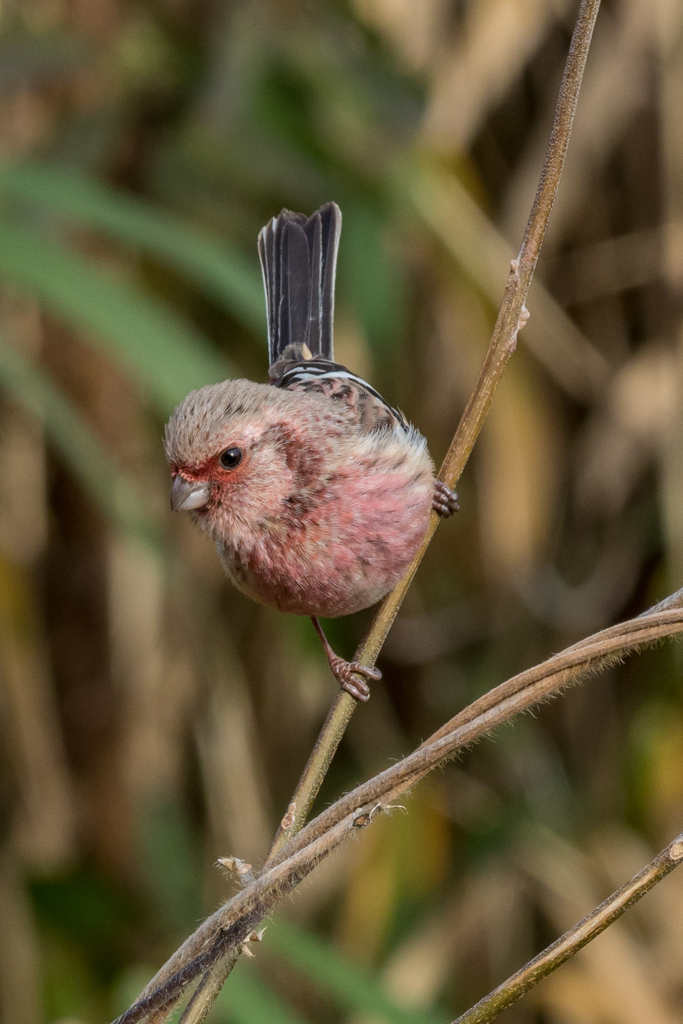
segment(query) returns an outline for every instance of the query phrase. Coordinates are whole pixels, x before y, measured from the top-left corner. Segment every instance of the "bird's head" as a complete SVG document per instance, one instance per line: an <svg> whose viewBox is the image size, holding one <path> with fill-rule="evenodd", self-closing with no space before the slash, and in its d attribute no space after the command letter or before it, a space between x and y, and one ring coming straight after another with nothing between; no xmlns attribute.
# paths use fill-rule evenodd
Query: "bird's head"
<svg viewBox="0 0 683 1024"><path fill-rule="evenodd" d="M189 394L173 413L166 427L164 445L172 476L171 507L174 511L189 511L198 525L216 540L226 543L239 541L241 535L248 536L255 526L277 519L278 511L292 489L296 470L292 459L297 447L291 412L292 394L241 379L208 386Z"/></svg>

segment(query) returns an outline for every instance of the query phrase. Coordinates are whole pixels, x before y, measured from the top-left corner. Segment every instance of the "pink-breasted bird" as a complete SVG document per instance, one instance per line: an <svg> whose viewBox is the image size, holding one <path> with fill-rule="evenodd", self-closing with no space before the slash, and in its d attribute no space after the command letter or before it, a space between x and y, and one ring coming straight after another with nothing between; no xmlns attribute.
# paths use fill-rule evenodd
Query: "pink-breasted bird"
<svg viewBox="0 0 683 1024"><path fill-rule="evenodd" d="M227 575L237 588L257 601L292 613L310 616L324 646L331 669L341 686L358 699L367 700L370 688L363 678L378 679L379 671L342 659L331 650L318 618L343 616L375 604L395 586L412 560L426 532L431 510L448 517L457 507L456 495L434 477L434 467L422 435L369 385L333 359L334 284L342 214L335 203L327 203L310 217L284 210L260 231L258 243L267 301L270 385L234 379L192 391L172 414L165 431L165 451L172 475L171 508L189 512L196 524L214 540Z"/></svg>

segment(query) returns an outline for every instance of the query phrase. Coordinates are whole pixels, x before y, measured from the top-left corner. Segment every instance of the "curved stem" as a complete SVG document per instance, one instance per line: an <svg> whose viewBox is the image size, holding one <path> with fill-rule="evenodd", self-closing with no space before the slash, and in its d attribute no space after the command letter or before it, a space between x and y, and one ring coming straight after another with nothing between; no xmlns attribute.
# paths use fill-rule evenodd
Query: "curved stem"
<svg viewBox="0 0 683 1024"><path fill-rule="evenodd" d="M357 831L368 826L379 812L385 811L429 773L457 753L521 713L630 653L664 638L683 633L683 589L637 617L604 630L564 650L542 664L518 674L471 704L409 755L347 793L302 829L257 877L198 927L150 982L137 1002L115 1024L134 1024L140 1020L162 1024L172 1006L201 973L210 972L221 958L237 955L259 924L326 856ZM186 1018L185 1024L204 1018ZM199 999L192 1001L199 1010Z"/></svg>

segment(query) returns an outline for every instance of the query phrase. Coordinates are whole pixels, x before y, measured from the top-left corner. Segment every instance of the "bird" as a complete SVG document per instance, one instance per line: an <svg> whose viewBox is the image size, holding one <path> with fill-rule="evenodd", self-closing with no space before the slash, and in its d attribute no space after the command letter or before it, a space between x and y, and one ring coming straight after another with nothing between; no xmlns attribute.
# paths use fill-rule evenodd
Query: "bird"
<svg viewBox="0 0 683 1024"><path fill-rule="evenodd" d="M337 656L326 637L319 619L344 616L373 605L391 591L411 563L427 531L432 510L446 518L458 508L457 495L438 479L423 436L367 382L334 360L333 329L336 266L342 219L339 207L330 201L309 217L285 209L259 232L258 247L266 296L270 383L236 379L210 384L188 394L172 414L165 428L164 447L172 478L171 509L186 512L215 543L228 579L242 592L258 602L294 614L310 616L323 645L331 671L341 687L361 702L370 696L369 680L381 679L379 670Z"/></svg>

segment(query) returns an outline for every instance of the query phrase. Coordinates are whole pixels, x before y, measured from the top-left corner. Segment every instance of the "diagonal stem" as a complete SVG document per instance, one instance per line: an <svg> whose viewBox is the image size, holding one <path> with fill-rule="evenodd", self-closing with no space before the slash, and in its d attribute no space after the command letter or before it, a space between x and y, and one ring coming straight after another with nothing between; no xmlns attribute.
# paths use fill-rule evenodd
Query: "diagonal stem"
<svg viewBox="0 0 683 1024"><path fill-rule="evenodd" d="M236 963L239 954L233 950L222 958L208 970L204 974L196 988L181 1017L178 1024L202 1024L210 1011L224 984Z"/></svg>
<svg viewBox="0 0 683 1024"><path fill-rule="evenodd" d="M601 0L582 0L565 67L544 164L518 259L512 262L503 300L489 347L477 381L438 476L451 488L455 488L473 448L509 359L515 350L518 331L526 320L525 302L539 256L548 221L560 181L593 30ZM341 690L328 714L292 799L285 822L278 831L271 852L271 857L303 826L356 705L356 700ZM354 660L372 668L438 524L440 518L433 511L424 540L405 576L381 604L365 637L356 652Z"/></svg>
<svg viewBox="0 0 683 1024"><path fill-rule="evenodd" d="M202 1021L206 1012L242 947L265 917L330 853L349 837L370 824L376 813L389 807L428 774L457 753L521 713L644 646L683 633L683 589L639 616L601 631L504 682L468 706L409 755L341 797L299 832L246 887L203 922L157 973L137 1001L115 1024L134 1024L145 1019L150 1024L162 1024L183 992L204 972L204 978L188 1006L183 1023Z"/></svg>
<svg viewBox="0 0 683 1024"><path fill-rule="evenodd" d="M503 299L488 350L477 381L438 475L451 489L455 488L477 439L506 366L516 347L517 334L528 318L525 302L538 260L549 217L559 185L591 39L601 0L582 0L566 63L541 176L518 258L512 262ZM340 690L328 714L276 836L263 870L267 870L283 846L302 829L357 703L346 691ZM423 542L405 576L379 606L368 631L353 659L369 667L373 667L406 593L438 525L439 516L433 511ZM184 1016L184 1024L201 1024L235 960L228 958L202 981ZM171 1009L154 1019L154 1024L163 1024Z"/></svg>
<svg viewBox="0 0 683 1024"><path fill-rule="evenodd" d="M675 868L683 862L683 832L644 868L590 913L537 956L457 1019L453 1024L486 1024L496 1018L500 1013L564 963L595 938Z"/></svg>
<svg viewBox="0 0 683 1024"><path fill-rule="evenodd" d="M115 1024L131 1024L147 1019L148 1024L161 1024L186 989L204 972L205 979L191 1000L184 1023L202 1021L215 992L214 981L227 976L242 947L265 917L331 852L359 830L369 825L377 813L386 810L423 778L463 749L519 714L642 647L683 633L683 589L642 615L604 630L506 681L462 711L411 754L338 799L299 832L263 871L195 930L155 976L136 1003ZM213 972L213 979L207 978L206 972Z"/></svg>

